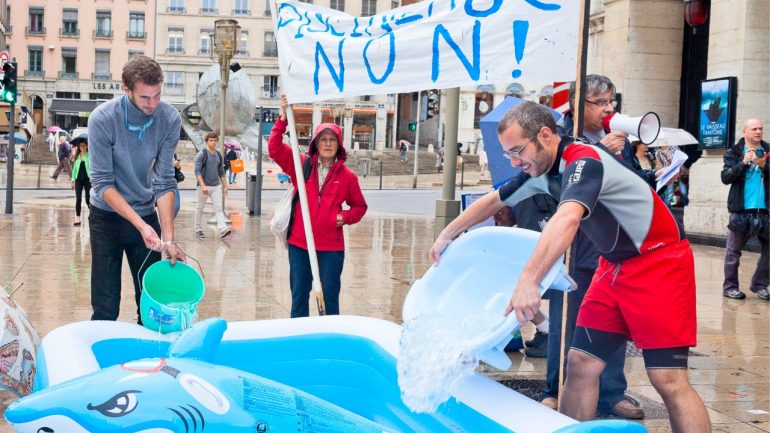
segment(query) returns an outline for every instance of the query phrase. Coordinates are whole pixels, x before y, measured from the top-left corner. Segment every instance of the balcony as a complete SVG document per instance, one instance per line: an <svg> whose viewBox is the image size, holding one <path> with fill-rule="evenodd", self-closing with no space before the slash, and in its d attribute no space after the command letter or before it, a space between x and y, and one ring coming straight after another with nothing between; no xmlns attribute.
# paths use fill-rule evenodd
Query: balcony
<svg viewBox="0 0 770 433"><path fill-rule="evenodd" d="M234 52L234 56L247 57L249 56L249 51L247 50L235 50Z"/></svg>
<svg viewBox="0 0 770 433"><path fill-rule="evenodd" d="M172 6L168 6L166 10L167 13L175 13L182 14L186 13L186 8L184 7Z"/></svg>
<svg viewBox="0 0 770 433"><path fill-rule="evenodd" d="M104 73L105 72L96 72L92 73L92 80L97 80L108 81L112 80L112 74L108 72Z"/></svg>
<svg viewBox="0 0 770 433"><path fill-rule="evenodd" d="M263 57L278 57L278 52L277 48L265 48L263 52Z"/></svg>
<svg viewBox="0 0 770 433"><path fill-rule="evenodd" d="M184 54L184 48L180 47L168 47L165 51L166 54Z"/></svg>
<svg viewBox="0 0 770 433"><path fill-rule="evenodd" d="M111 30L94 30L93 33L93 38L98 39L112 39L113 37L113 31Z"/></svg>
<svg viewBox="0 0 770 433"><path fill-rule="evenodd" d="M25 26L25 35L30 36L44 36L46 33L46 27L34 27L30 28L28 25L26 28Z"/></svg>
<svg viewBox="0 0 770 433"><path fill-rule="evenodd" d="M62 37L69 37L78 38L80 33L78 28L73 30L72 30L63 28L59 30L59 36Z"/></svg>
<svg viewBox="0 0 770 433"><path fill-rule="evenodd" d="M211 50L207 49L199 49L196 53L200 56L210 56L211 52Z"/></svg>
<svg viewBox="0 0 770 433"><path fill-rule="evenodd" d="M164 84L164 94L173 95L179 95L184 94L184 84L180 82L169 82Z"/></svg>
<svg viewBox="0 0 770 433"><path fill-rule="evenodd" d="M264 12L264 16L269 17L271 16L271 11L268 7Z"/></svg>
<svg viewBox="0 0 770 433"><path fill-rule="evenodd" d="M233 9L232 11L232 15L246 16L250 15L250 10L248 9Z"/></svg>
<svg viewBox="0 0 770 433"><path fill-rule="evenodd" d="M146 40L147 34L146 32L135 32L127 31L126 34L126 39L129 40Z"/></svg>
<svg viewBox="0 0 770 433"><path fill-rule="evenodd" d="M58 75L60 79L78 79L80 73L76 72L71 72L59 71Z"/></svg>
<svg viewBox="0 0 770 433"><path fill-rule="evenodd" d="M200 8L199 11L200 14L207 14L212 15L218 14L218 9L216 8Z"/></svg>
<svg viewBox="0 0 770 433"><path fill-rule="evenodd" d="M27 78L42 78L45 76L45 72L42 70L29 70L25 69L24 72L24 77Z"/></svg>

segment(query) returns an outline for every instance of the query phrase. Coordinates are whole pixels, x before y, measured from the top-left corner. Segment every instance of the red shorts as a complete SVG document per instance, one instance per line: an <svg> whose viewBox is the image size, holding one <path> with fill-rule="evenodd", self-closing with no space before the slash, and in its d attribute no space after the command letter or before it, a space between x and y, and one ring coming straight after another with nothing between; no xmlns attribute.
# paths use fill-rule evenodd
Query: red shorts
<svg viewBox="0 0 770 433"><path fill-rule="evenodd" d="M597 269L579 311L576 325L624 335L642 349L652 349L695 346L697 326L696 317L694 261L689 242L685 240L618 263L613 263L601 258Z"/></svg>

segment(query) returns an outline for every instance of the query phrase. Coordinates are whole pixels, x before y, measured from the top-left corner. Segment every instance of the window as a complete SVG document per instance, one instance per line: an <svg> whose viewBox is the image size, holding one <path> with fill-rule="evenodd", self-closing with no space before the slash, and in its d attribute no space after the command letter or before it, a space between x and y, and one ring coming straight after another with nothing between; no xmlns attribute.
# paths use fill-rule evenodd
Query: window
<svg viewBox="0 0 770 433"><path fill-rule="evenodd" d="M182 94L184 89L183 78L183 71L167 71L166 76L164 82L164 90L169 94Z"/></svg>
<svg viewBox="0 0 770 433"><path fill-rule="evenodd" d="M184 30L180 28L169 28L168 39L168 46L167 53L184 53Z"/></svg>
<svg viewBox="0 0 770 433"><path fill-rule="evenodd" d="M94 31L94 36L99 37L112 37L111 16L111 11L107 10L97 10L96 15L96 28Z"/></svg>
<svg viewBox="0 0 770 433"><path fill-rule="evenodd" d="M95 56L95 64L94 75L93 79L98 80L107 80L111 79L110 68L110 49L96 49Z"/></svg>
<svg viewBox="0 0 770 433"><path fill-rule="evenodd" d="M60 78L77 78L77 47L62 47L62 65L60 73Z"/></svg>
<svg viewBox="0 0 770 433"><path fill-rule="evenodd" d="M198 54L207 56L211 54L211 39L210 35L214 33L214 29L201 29L200 38L200 44Z"/></svg>
<svg viewBox="0 0 770 433"><path fill-rule="evenodd" d="M330 3L330 8L333 9L340 11L344 11L345 9L345 0L331 0Z"/></svg>
<svg viewBox="0 0 770 433"><path fill-rule="evenodd" d="M391 9L395 9L399 7L400 2L396 0L392 0L391 3Z"/></svg>
<svg viewBox="0 0 770 433"><path fill-rule="evenodd" d="M271 0L265 0L265 8L264 15L267 16L271 16L270 1Z"/></svg>
<svg viewBox="0 0 770 433"><path fill-rule="evenodd" d="M277 42L273 32L265 32L264 37L264 48L263 57L278 57L277 46Z"/></svg>
<svg viewBox="0 0 770 433"><path fill-rule="evenodd" d="M142 55L144 55L144 52L141 50L130 50L128 51L129 59Z"/></svg>
<svg viewBox="0 0 770 433"><path fill-rule="evenodd" d="M41 7L29 7L29 21L28 34L45 34L44 19L44 9Z"/></svg>
<svg viewBox="0 0 770 433"><path fill-rule="evenodd" d="M250 15L249 6L249 0L234 0L233 15Z"/></svg>
<svg viewBox="0 0 770 433"><path fill-rule="evenodd" d="M271 98L277 98L279 93L278 82L278 75L265 75L264 80L263 91L264 97Z"/></svg>
<svg viewBox="0 0 770 433"><path fill-rule="evenodd" d="M248 31L241 30L240 34L240 38L237 49L235 55L245 56L249 56L248 45L248 35L249 37Z"/></svg>
<svg viewBox="0 0 770 433"><path fill-rule="evenodd" d="M313 4L313 1L311 0L299 0L299 1L304 3Z"/></svg>
<svg viewBox="0 0 770 433"><path fill-rule="evenodd" d="M143 39L146 37L145 28L145 12L135 11L137 12L130 12L128 37L135 39Z"/></svg>
<svg viewBox="0 0 770 433"><path fill-rule="evenodd" d="M79 36L78 23L78 9L63 9L62 17L62 21L61 36Z"/></svg>
<svg viewBox="0 0 770 433"><path fill-rule="evenodd" d="M108 100L112 99L115 95L114 94L104 93L89 93L89 99L92 100Z"/></svg>
<svg viewBox="0 0 770 433"><path fill-rule="evenodd" d="M61 91L57 91L55 94L55 98L60 99L80 99L82 95L78 92Z"/></svg>
<svg viewBox="0 0 770 433"><path fill-rule="evenodd" d="M362 0L362 9L361 16L371 16L376 14L376 0Z"/></svg>
<svg viewBox="0 0 770 433"><path fill-rule="evenodd" d="M28 65L29 69L25 72L25 76L43 76L43 46L28 46Z"/></svg>
<svg viewBox="0 0 770 433"><path fill-rule="evenodd" d="M200 13L203 13L214 14L218 13L217 6L217 1L215 0L202 0L201 5Z"/></svg>
<svg viewBox="0 0 770 433"><path fill-rule="evenodd" d="M185 4L185 0L169 0L169 4L167 8L167 12L174 13L182 13L186 12Z"/></svg>

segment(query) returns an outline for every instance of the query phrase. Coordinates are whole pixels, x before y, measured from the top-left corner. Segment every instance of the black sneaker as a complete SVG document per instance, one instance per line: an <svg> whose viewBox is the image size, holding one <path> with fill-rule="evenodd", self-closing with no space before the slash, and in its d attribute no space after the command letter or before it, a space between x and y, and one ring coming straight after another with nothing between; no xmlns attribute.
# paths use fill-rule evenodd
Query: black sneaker
<svg viewBox="0 0 770 433"><path fill-rule="evenodd" d="M770 295L767 290L768 289L764 288L756 291L755 292L752 288L752 292L756 293L758 297L762 300L770 300Z"/></svg>
<svg viewBox="0 0 770 433"><path fill-rule="evenodd" d="M536 347L547 346L548 334L537 330L533 338L524 342L525 347L529 348L532 347Z"/></svg>
<svg viewBox="0 0 770 433"><path fill-rule="evenodd" d="M744 293L738 289L729 289L723 292L723 296L728 298L735 299L745 299L746 297L745 293ZM767 296L767 292L765 289L765 293Z"/></svg>
<svg viewBox="0 0 770 433"><path fill-rule="evenodd" d="M205 237L204 232L201 230L197 230L195 233L196 237L199 239L204 239Z"/></svg>

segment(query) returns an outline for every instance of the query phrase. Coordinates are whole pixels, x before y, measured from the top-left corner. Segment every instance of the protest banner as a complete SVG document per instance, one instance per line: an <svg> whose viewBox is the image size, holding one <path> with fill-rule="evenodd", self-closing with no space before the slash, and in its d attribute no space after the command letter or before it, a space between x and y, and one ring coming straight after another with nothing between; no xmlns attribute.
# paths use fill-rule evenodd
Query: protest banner
<svg viewBox="0 0 770 433"><path fill-rule="evenodd" d="M335 10L297 1L271 2L283 89L290 103L309 102L360 95L412 92L429 88L443 88L513 81L571 81L576 77L578 28L580 2L571 0L434 0L420 2L367 17L357 17Z"/></svg>

